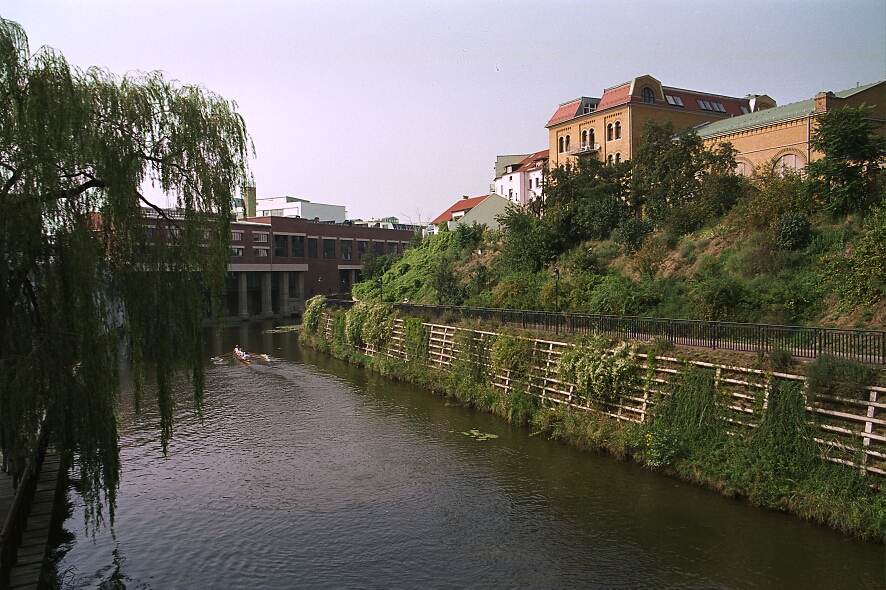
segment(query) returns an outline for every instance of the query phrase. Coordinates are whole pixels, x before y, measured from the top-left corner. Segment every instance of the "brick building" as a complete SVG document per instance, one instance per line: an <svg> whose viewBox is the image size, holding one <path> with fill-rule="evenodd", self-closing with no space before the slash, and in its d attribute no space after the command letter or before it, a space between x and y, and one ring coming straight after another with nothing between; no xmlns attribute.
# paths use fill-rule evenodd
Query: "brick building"
<svg viewBox="0 0 886 590"><path fill-rule="evenodd" d="M775 106L775 102L765 95L739 98L663 86L656 78L646 75L604 90L601 98L583 97L561 104L546 126L549 131L549 155L550 167L561 166L578 156L592 156L604 161L615 162L631 159L639 144L645 122L650 119L659 122L672 121L676 130L733 117Z"/></svg>
<svg viewBox="0 0 886 590"><path fill-rule="evenodd" d="M820 157L810 146L811 135L815 128L815 117L822 113L847 106L857 107L863 104L875 107L871 117L882 125L886 116L886 82L882 81L838 92L820 92L814 98L711 123L700 128L698 133L708 146L729 142L738 152L736 159L738 171L749 176L758 165L771 163L781 170L788 169L802 171L808 163Z"/></svg>
<svg viewBox="0 0 886 590"><path fill-rule="evenodd" d="M232 255L227 283L226 310L228 316L246 319L253 317L286 317L303 312L306 299L318 294L346 293L360 278L362 256L371 250L379 254L401 253L408 247L413 235L412 229L386 229L345 224L319 223L305 219L273 216L252 218L232 223Z"/></svg>

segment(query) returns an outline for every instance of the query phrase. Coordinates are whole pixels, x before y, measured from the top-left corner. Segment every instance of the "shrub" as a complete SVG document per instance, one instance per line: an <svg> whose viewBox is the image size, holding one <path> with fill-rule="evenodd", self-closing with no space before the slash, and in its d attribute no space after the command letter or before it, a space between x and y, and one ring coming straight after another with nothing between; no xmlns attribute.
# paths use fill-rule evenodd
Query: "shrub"
<svg viewBox="0 0 886 590"><path fill-rule="evenodd" d="M713 371L693 367L682 370L671 379L666 392L656 400L649 430L646 436L646 447L641 456L648 465L656 467L671 465L682 460L693 462L710 460L723 445L726 435L723 401L716 391Z"/></svg>
<svg viewBox="0 0 886 590"><path fill-rule="evenodd" d="M781 248L788 250L797 250L806 246L809 242L811 238L811 223L809 219L805 214L796 212L790 212L779 217L776 226L776 244Z"/></svg>
<svg viewBox="0 0 886 590"><path fill-rule="evenodd" d="M827 354L822 354L806 367L807 385L807 393L813 397L820 395L848 397L856 399L864 399L868 397L867 386L873 384L878 372L871 367L855 360L842 358Z"/></svg>
<svg viewBox="0 0 886 590"><path fill-rule="evenodd" d="M587 402L594 399L612 401L632 391L637 382L636 347L633 343L621 342L611 349L611 341L601 337L592 337L563 353L558 364L558 374L560 379L576 384L576 392Z"/></svg>
<svg viewBox="0 0 886 590"><path fill-rule="evenodd" d="M313 335L317 333L320 322L326 309L326 298L322 295L317 295L307 301L305 310L302 317L302 328L306 334Z"/></svg>
<svg viewBox="0 0 886 590"><path fill-rule="evenodd" d="M790 352L784 349L775 349L770 354L770 361L772 368L778 371L785 371L791 368L794 364L794 360Z"/></svg>
<svg viewBox="0 0 886 590"><path fill-rule="evenodd" d="M613 236L616 242L623 245L625 253L629 254L640 249L646 241L653 229L653 223L647 220L633 217L622 220L614 231Z"/></svg>
<svg viewBox="0 0 886 590"><path fill-rule="evenodd" d="M496 372L509 371L511 380L522 380L528 375L532 356L532 340L504 334L499 334L491 347L490 358L493 367Z"/></svg>

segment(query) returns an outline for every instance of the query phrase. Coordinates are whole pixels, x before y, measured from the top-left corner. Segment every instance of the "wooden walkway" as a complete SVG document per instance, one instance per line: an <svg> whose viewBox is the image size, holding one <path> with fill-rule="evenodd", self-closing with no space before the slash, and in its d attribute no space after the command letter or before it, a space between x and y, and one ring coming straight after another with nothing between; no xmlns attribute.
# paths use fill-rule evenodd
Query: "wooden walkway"
<svg viewBox="0 0 886 590"><path fill-rule="evenodd" d="M50 448L46 453L39 476L37 486L21 544L18 549L17 561L11 571L9 589L36 589L39 583L44 560L46 556L54 504L56 498L60 467L60 456ZM9 513L14 494L11 476L0 471L0 512L5 520Z"/></svg>

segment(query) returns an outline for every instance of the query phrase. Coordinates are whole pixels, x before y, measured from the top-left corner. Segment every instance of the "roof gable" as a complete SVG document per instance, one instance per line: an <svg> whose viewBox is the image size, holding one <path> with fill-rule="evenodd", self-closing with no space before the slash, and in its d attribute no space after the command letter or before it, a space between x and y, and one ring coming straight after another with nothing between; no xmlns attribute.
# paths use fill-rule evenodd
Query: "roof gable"
<svg viewBox="0 0 886 590"><path fill-rule="evenodd" d="M466 199L462 198L455 203L431 222L430 224L435 225L443 221L451 221L454 213L465 211L466 212L480 204L490 196L488 194L480 196Z"/></svg>

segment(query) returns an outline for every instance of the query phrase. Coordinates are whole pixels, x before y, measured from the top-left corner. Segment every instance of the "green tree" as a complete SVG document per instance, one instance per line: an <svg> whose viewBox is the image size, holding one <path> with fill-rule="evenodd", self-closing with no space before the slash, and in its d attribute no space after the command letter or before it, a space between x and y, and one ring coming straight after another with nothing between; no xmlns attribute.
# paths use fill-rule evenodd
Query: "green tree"
<svg viewBox="0 0 886 590"><path fill-rule="evenodd" d="M631 162L608 164L594 158L580 158L576 163L554 168L550 173L545 188L546 217L553 226L554 234L561 237L561 242L555 246L558 253L564 252L580 241L606 239L619 223L629 215Z"/></svg>
<svg viewBox="0 0 886 590"><path fill-rule="evenodd" d="M686 233L700 226L710 218L726 213L737 200L741 192L742 180L734 174L736 151L728 144L721 144L712 150L706 148L696 132L690 128L676 133L671 122L658 123L654 121L647 121L644 127L641 145L634 156L631 192L635 208L643 208L646 216L658 226L669 226L679 234Z"/></svg>
<svg viewBox="0 0 886 590"><path fill-rule="evenodd" d="M816 116L816 127L809 142L813 149L824 154L821 159L810 162L807 169L809 191L819 199L827 210L834 214L843 214L866 209L873 193L871 189L886 154L886 139L877 135L878 124L870 118L874 107L861 106L829 111Z"/></svg>
<svg viewBox="0 0 886 590"><path fill-rule="evenodd" d="M172 433L174 373L181 366L188 374L199 410L204 385L202 324L206 303L202 291L208 287L220 303L230 254L230 213L234 191L248 180L247 158L251 147L243 120L232 104L202 88L169 83L159 72L118 78L101 69L80 70L69 65L61 54L45 47L31 56L25 32L17 23L0 19L0 324L0 435L5 450L15 446L25 436L32 439L44 412L54 445L63 452L76 454L84 495L93 516L100 517L105 502L112 517L119 472L117 405L119 390L117 318L122 313L138 404L147 367L156 374L161 443L163 450ZM173 217L152 206L139 191L147 180L175 199L178 213Z"/></svg>

